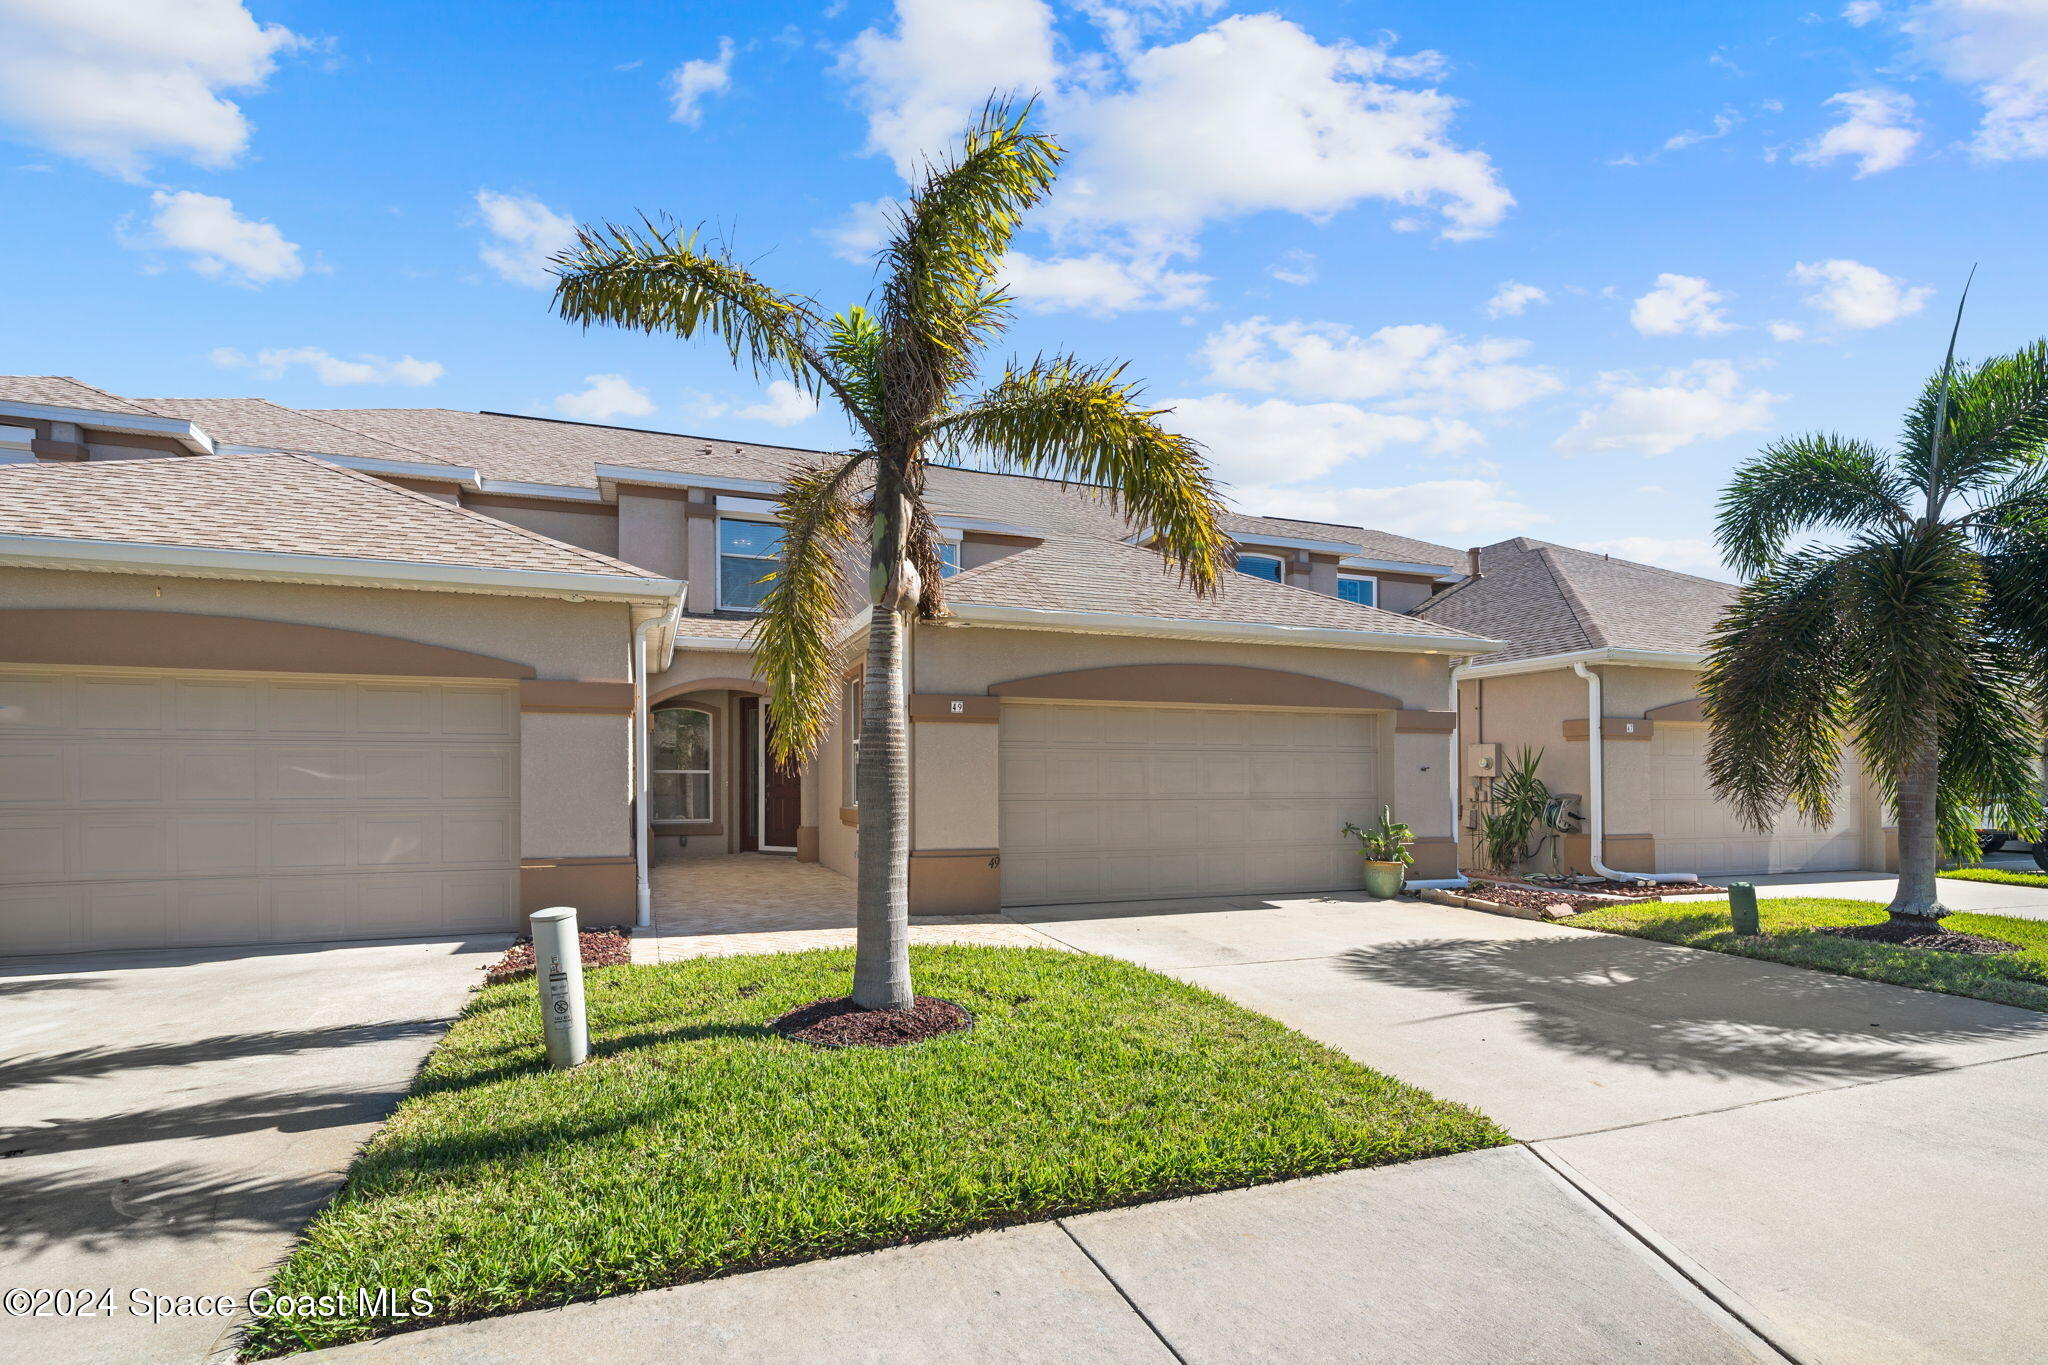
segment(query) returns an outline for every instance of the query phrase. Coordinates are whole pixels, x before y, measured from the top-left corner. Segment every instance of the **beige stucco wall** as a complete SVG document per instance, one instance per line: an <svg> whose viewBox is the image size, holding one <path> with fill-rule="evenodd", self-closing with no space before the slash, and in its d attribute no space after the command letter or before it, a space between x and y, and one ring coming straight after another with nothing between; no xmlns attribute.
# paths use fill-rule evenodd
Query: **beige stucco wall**
<svg viewBox="0 0 2048 1365"><path fill-rule="evenodd" d="M1411 611L1436 592L1437 586L1433 579L1372 572L1378 580L1378 605L1385 610L1402 613Z"/></svg>
<svg viewBox="0 0 2048 1365"><path fill-rule="evenodd" d="M921 721L912 724L912 760L916 777L912 807L912 848L921 851L997 848L998 844L997 805L993 789L998 774L998 724Z"/></svg>
<svg viewBox="0 0 2048 1365"><path fill-rule="evenodd" d="M686 503L683 491L619 488L617 512L617 555L625 562L675 579L689 578L688 547L689 518L685 514Z"/></svg>
<svg viewBox="0 0 2048 1365"><path fill-rule="evenodd" d="M265 583L56 570L0 568L0 607L150 610L239 617L347 629L466 650L530 665L541 678L620 680L629 676L630 610L620 603L570 603L552 599ZM629 727L626 717L528 713L522 719L522 857L614 856L630 852Z"/></svg>
<svg viewBox="0 0 2048 1365"><path fill-rule="evenodd" d="M618 554L620 533L617 509L607 505L518 499L487 495L469 495L462 500L465 508L579 547L614 556Z"/></svg>
<svg viewBox="0 0 2048 1365"><path fill-rule="evenodd" d="M1585 683L1567 669L1464 681L1460 686L1460 763L1464 761L1463 746L1482 743L1498 744L1503 766L1524 746L1543 753L1538 775L1554 793L1588 794L1590 778L1586 744L1564 740L1563 720L1586 715ZM1469 772L1460 772L1461 827L1468 866L1481 864L1479 839L1469 827L1475 783Z"/></svg>

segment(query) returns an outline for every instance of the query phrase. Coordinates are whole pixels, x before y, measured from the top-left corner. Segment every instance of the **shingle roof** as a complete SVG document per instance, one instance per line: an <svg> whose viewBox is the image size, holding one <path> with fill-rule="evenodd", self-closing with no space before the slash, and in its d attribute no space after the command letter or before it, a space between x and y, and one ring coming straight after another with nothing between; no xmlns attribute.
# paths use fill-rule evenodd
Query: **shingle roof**
<svg viewBox="0 0 2048 1365"><path fill-rule="evenodd" d="M399 488L376 478L295 454L0 465L0 534L520 570L608 575L646 580L658 575Z"/></svg>
<svg viewBox="0 0 2048 1365"><path fill-rule="evenodd" d="M146 413L150 411L133 402L67 376L0 376L0 401L13 401L71 408L128 413Z"/></svg>
<svg viewBox="0 0 2048 1365"><path fill-rule="evenodd" d="M446 463L441 457L372 436L313 414L292 409L258 398L227 398L205 399L152 398L137 400L147 411L192 421L218 442L236 445L264 446L295 453L344 455L425 463Z"/></svg>
<svg viewBox="0 0 2048 1365"><path fill-rule="evenodd" d="M1423 605L1417 614L1437 623L1508 641L1508 649L1487 658L1486 663L1605 648L1703 654L1713 629L1738 590L1733 585L1592 552L1526 538L1516 538L1481 548L1481 577L1466 582Z"/></svg>
<svg viewBox="0 0 2048 1365"><path fill-rule="evenodd" d="M1462 574L1467 564L1466 551L1375 529L1336 523L1326 523L1232 512L1225 515L1224 529L1237 533L1338 541L1356 545L1361 557L1436 566Z"/></svg>
<svg viewBox="0 0 2048 1365"><path fill-rule="evenodd" d="M1237 573L1226 574L1217 595L1203 600L1181 585L1155 552L1115 541L1061 538L953 576L945 590L949 603L1014 607L1050 611L1118 613L1174 620L1269 624L1458 638L1473 633Z"/></svg>
<svg viewBox="0 0 2048 1365"><path fill-rule="evenodd" d="M487 478L582 487L597 487L596 465L611 464L714 477L777 480L817 458L817 452L673 434L506 415L439 409L310 409L312 415L391 442L432 453L434 459L475 468Z"/></svg>

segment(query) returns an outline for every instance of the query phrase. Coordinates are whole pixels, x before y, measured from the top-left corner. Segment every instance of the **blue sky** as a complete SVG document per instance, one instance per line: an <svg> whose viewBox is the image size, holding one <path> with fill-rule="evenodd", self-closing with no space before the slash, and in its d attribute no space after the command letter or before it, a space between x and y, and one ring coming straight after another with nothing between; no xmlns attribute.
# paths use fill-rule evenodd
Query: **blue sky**
<svg viewBox="0 0 2048 1365"><path fill-rule="evenodd" d="M1019 241L1011 271L1020 309L1010 348L1129 360L1252 511L1369 523L1462 546L1521 532L1709 572L1712 501L1732 465L1774 435L1818 426L1889 441L1906 397L1938 360L1961 279L1979 264L1963 350L1986 355L2038 336L2048 266L2037 246L2048 141L2048 0L1709 5L1046 3L1042 0L900 0L900 4L527 6L0 0L0 214L7 372L68 373L135 396L254 394L293 405L486 407L803 445L833 446L845 428L789 392L761 388L705 345L571 328L551 317L539 263L577 221L661 211L726 234L769 281L840 306L866 294L873 208L994 89L1033 91L1070 152L1067 177Z"/></svg>

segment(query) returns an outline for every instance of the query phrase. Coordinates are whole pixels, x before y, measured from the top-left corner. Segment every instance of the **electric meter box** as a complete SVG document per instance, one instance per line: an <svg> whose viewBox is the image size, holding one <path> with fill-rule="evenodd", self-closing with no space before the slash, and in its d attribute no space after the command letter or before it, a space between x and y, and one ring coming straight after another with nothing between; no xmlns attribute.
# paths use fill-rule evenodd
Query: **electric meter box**
<svg viewBox="0 0 2048 1365"><path fill-rule="evenodd" d="M1496 743L1475 743L1466 745L1466 777L1472 778L1497 776L1500 771L1500 745Z"/></svg>

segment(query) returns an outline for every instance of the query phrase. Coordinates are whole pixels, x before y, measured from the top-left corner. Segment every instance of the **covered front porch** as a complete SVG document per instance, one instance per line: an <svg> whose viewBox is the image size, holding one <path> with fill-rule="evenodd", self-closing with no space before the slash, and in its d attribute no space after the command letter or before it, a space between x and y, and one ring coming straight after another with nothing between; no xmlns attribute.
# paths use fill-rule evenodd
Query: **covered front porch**
<svg viewBox="0 0 2048 1365"><path fill-rule="evenodd" d="M856 899L854 881L818 863L801 861L790 855L744 853L675 859L657 863L651 868L652 926L635 934L634 955L637 963L665 962L695 957L850 946L854 941ZM1018 946L1064 947L1046 936L999 914L911 917L914 942L964 942Z"/></svg>

